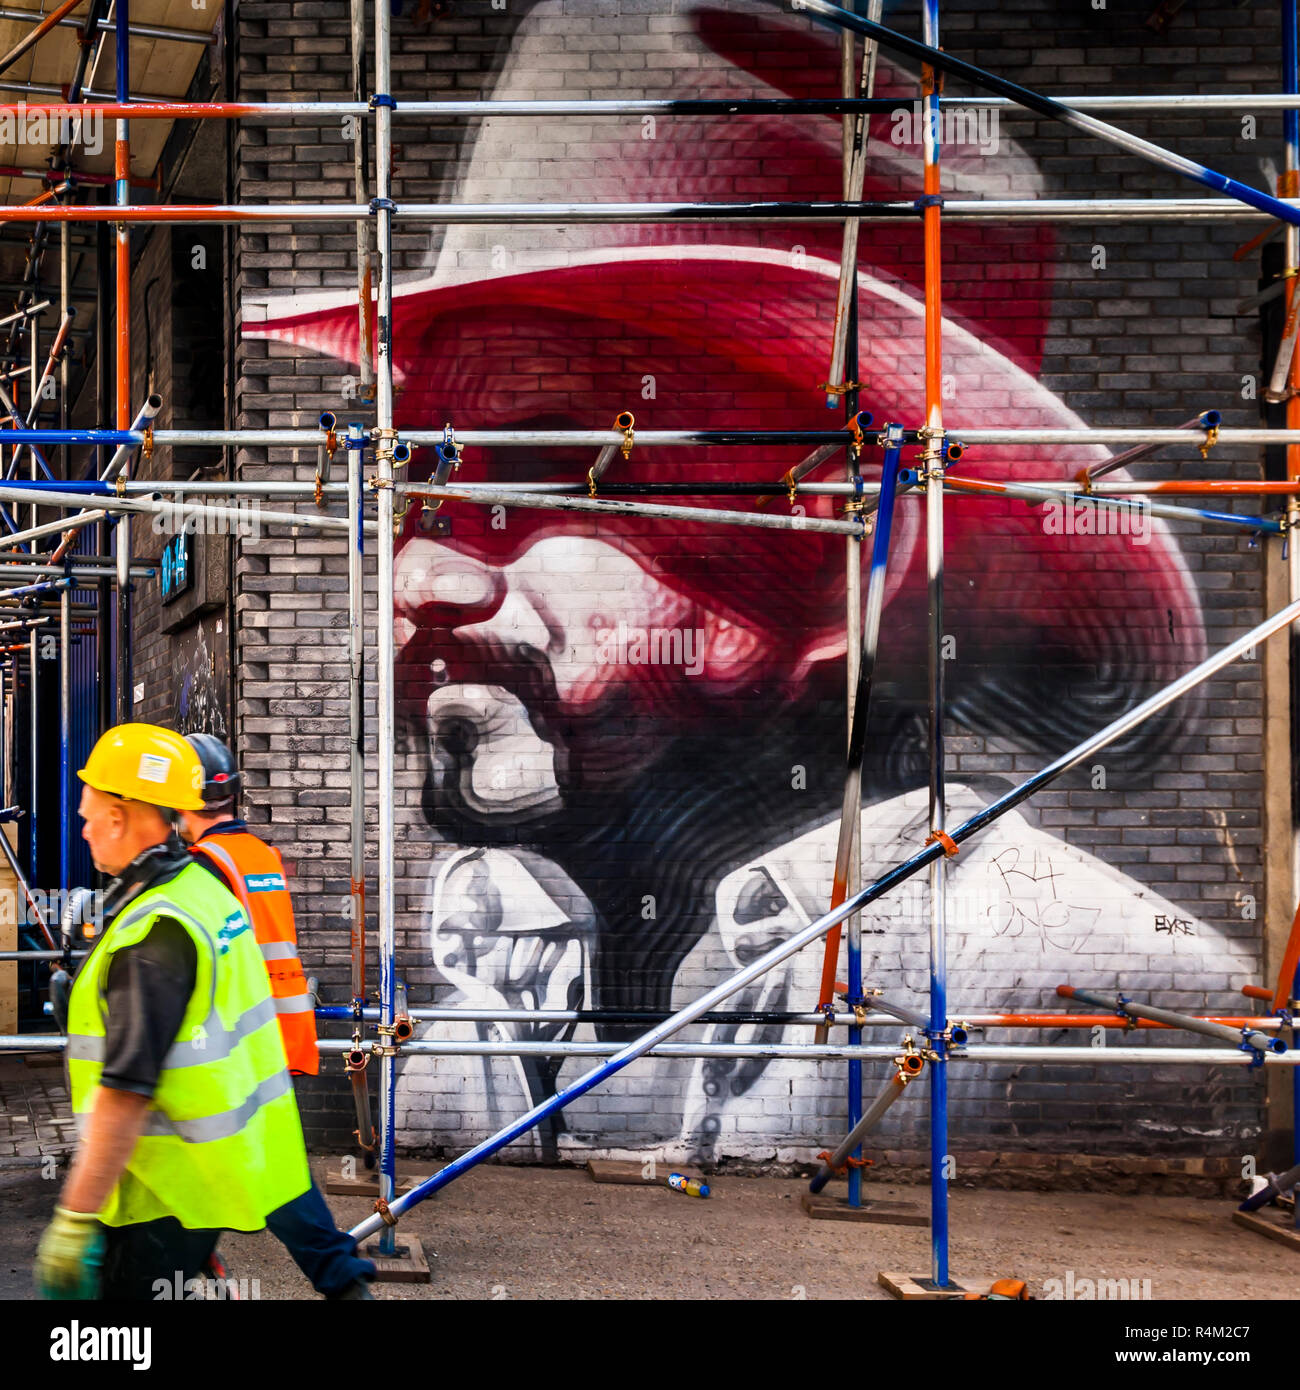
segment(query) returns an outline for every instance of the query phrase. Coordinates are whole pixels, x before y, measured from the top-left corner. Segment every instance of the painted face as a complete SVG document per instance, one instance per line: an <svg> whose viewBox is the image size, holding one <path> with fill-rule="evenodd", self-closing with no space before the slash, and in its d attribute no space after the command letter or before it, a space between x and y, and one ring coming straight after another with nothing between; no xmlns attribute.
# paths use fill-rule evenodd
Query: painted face
<svg viewBox="0 0 1300 1390"><path fill-rule="evenodd" d="M466 705L465 689L494 692L466 741L520 739L517 787L469 787L475 796L538 805L569 787L629 777L654 739L627 734L707 727L732 717L737 691L758 691L769 712L838 688L844 650L844 544L836 537L622 518L600 520L444 502L450 534L435 536L413 504L399 557L400 700L407 717L442 727ZM449 227L426 279L397 287L393 316L399 429L446 421L464 428L593 428L630 409L644 428L826 428L840 418L824 408L840 254L840 227L819 223ZM1025 711L1043 664L1091 671L1109 699L1139 684L1168 680L1204 654L1200 609L1179 554L1160 522L1141 533L1080 538L1024 504L951 499L944 507L954 687L995 684L1001 709ZM840 119L727 118L598 119L555 160L517 162L518 122L485 119L470 151L458 201L491 201L505 175L518 201L619 200L836 199L840 194ZM1009 425L1045 431L1084 424L1038 381L1054 266L1050 231L984 222L945 227L945 418L951 431ZM838 66L834 40L760 6L693 6L644 77L644 95L835 96ZM860 402L880 422L924 419L920 236L913 220L866 224L858 248ZM806 448L635 448L605 474L608 481L772 480L771 512L836 515L829 499L786 498L775 484ZM903 701L923 691L924 564L918 502L902 498L891 555L881 659ZM964 196L1031 196L1043 183L1029 154L987 122L947 133L944 191ZM865 198L914 198L920 177L915 75L882 62L876 92L899 97L899 111L872 121ZM356 361L356 310L346 295L303 297L247 310L244 329ZM457 482L583 481L596 451L466 448ZM500 100L544 95L548 39L567 28L557 0L543 0L522 22L492 95ZM976 477L1065 478L1106 455L1096 447L987 447L968 453L958 470ZM879 478L880 452L868 450L860 463L867 480ZM842 457L817 476L844 477ZM407 476L431 471L418 452ZM682 506L734 504L705 496Z"/></svg>

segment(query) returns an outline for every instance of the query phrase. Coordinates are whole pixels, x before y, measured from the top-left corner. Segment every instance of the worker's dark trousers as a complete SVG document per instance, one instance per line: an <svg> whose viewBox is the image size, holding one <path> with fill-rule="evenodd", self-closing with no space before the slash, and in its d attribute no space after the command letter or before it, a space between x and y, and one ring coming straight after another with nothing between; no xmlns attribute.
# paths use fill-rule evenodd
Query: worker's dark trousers
<svg viewBox="0 0 1300 1390"><path fill-rule="evenodd" d="M267 1228L283 1244L316 1291L327 1297L338 1295L359 1279L370 1280L375 1274L375 1265L357 1256L355 1239L337 1228L325 1200L313 1181L308 1190L267 1217Z"/></svg>
<svg viewBox="0 0 1300 1390"><path fill-rule="evenodd" d="M108 1301L144 1301L182 1297L185 1281L199 1275L215 1247L220 1234L218 1230L186 1229L172 1216L121 1227L105 1227L105 1254L102 1268L101 1299Z"/></svg>

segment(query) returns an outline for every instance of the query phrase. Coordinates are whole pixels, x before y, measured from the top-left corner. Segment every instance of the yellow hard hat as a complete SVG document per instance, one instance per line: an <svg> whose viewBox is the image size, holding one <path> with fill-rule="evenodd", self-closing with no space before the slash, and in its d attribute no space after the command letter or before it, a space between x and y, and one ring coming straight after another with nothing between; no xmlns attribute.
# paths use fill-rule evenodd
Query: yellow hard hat
<svg viewBox="0 0 1300 1390"><path fill-rule="evenodd" d="M120 797L176 810L202 810L203 765L192 746L179 734L154 724L132 722L115 726L102 735L92 749L85 767L76 775L91 788Z"/></svg>

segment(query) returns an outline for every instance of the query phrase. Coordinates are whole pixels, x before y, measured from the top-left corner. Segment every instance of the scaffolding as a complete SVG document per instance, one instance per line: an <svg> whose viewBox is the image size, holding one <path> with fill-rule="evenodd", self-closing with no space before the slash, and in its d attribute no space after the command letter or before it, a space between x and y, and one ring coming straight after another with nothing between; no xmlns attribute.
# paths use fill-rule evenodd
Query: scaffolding
<svg viewBox="0 0 1300 1390"><path fill-rule="evenodd" d="M1201 1018L1062 986L1062 992L1101 1013L979 1013L952 1007L947 999L945 862L1005 813L1300 618L1300 555L1290 546L1288 604L966 820L950 824L945 791L943 641L945 495L1070 501L1089 508L1134 509L1258 535L1289 533L1300 520L1300 364L1295 353L1300 232L1297 161L1300 108L1295 0L1283 3L1283 92L1247 95L1042 97L941 49L938 0L924 0L921 42L882 25L880 0L868 0L865 17L822 0L793 0L793 9L833 26L840 38L842 96L836 100L400 101L392 95L390 5L374 4L372 92L366 93L364 0L352 0L353 101L239 103L132 100L127 0L117 0L111 21L95 0L83 32L112 35L117 58L114 99L84 90L84 60L65 100L22 107L26 114L79 121L90 109L117 122L112 205L74 203L72 173L32 205L5 208L6 221L62 227L61 321L42 369L35 324L53 301L25 306L10 318L30 331L30 412L8 402L10 462L0 481L0 573L21 582L0 592L0 605L27 599L17 618L35 683L37 634L56 622L62 657L59 697L63 888L69 887L72 698L68 674L77 588L111 580L116 591L117 719L131 717L131 579L153 571L131 564L131 517L184 515L236 521L241 498L283 504L262 521L339 536L348 548L348 624L352 998L319 1006L320 1019L352 1022L352 1038L322 1042L323 1052L342 1055L353 1089L362 1148L378 1147L379 1198L374 1214L353 1230L391 1256L399 1216L642 1056L782 1058L847 1061L846 1137L824 1158L814 1189L861 1155L862 1140L913 1080L927 1075L931 1145L931 1288L953 1292L948 1253L948 1067L1035 1060L1069 1064L1289 1067L1300 1100L1300 1053L1294 1051L1300 916L1276 988L1247 987L1269 1012ZM846 539L846 769L830 910L679 1011L409 1009L396 964L394 573L396 527L410 499L843 535ZM844 406L844 424L831 430L635 430L635 448L801 446L814 451L782 478L677 483L606 481L606 470L634 433L630 412L607 428L511 431L470 426L398 430L394 418L394 225L664 223L840 223L844 226L827 403ZM943 418L942 224L986 219L1077 222L1194 220L1277 221L1285 230L1287 324L1269 388L1288 403L1286 429L1222 428L1217 412L1202 412L1179 428L961 429ZM155 430L161 400L131 401L130 229L167 223L354 224L363 396L373 385L376 423L371 431L324 414L316 428ZM445 118L740 114L840 114L844 124L842 200L829 202L444 204L394 200L393 123ZM929 838L903 863L863 886L859 827L862 764L894 515L900 507L924 508L927 567ZM317 122L359 119L354 203L196 205L132 202L131 121L290 119ZM1216 192L1216 197L957 200L940 194L940 113L970 105L1023 108L1105 141ZM396 1193L396 1075L403 1055L453 1055L597 1058L592 1069L400 1197ZM858 228L899 219L918 223L924 246L925 417L874 426L857 401ZM115 247L116 361L113 428L78 429L60 428L38 427L42 382L60 370L74 315L67 266L71 224L112 223ZM1254 189L1102 121L1094 112L1282 111L1286 160L1276 195ZM873 95L876 54L883 48L919 62L924 123L922 189L914 200L862 201L866 116L898 104ZM860 912L923 870L929 878L929 990L924 1010L882 1000L864 987ZM136 453L190 445L310 449L318 459L315 482L164 482L130 476ZM1285 445L1288 481L1108 479L1113 470L1162 445ZM968 448L1020 444L1113 444L1127 451L1071 480L990 481L948 471ZM369 537L377 550L377 902L365 898L362 552ZM590 474L567 483L451 482L460 447L488 445L513 449L598 449ZM645 1023L632 1043L412 1040L415 1020ZM1215 1049L971 1044L968 1031L981 1028L1182 1029L1226 1044ZM798 951L826 938L821 996L807 1012L718 1012L719 1005ZM810 1043L672 1043L690 1022L752 1020L813 1028ZM766 514L761 501L781 494L844 499L844 519ZM1252 515L1147 501L1160 495L1277 499L1279 511ZM90 481L55 476L44 450L95 448L102 463ZM365 921L370 906L378 919L378 1009L367 994ZM49 950L3 953L3 958L70 962L75 953L41 922ZM114 522L115 555L74 552L76 538ZM404 480L414 447L437 449L437 465L427 483ZM863 1064L886 1063L886 1088L864 1113ZM60 1049L62 1037L0 1037L0 1051ZM373 1132L365 1072L379 1057L379 1132ZM843 452L845 481L806 481L811 472ZM981 97L942 95L942 73L979 88ZM835 981L839 932L847 925L848 985ZM726 507L683 507L658 498L733 498ZM28 36L28 47L68 18L65 4ZM904 1030L901 1043L864 1043L865 1030ZM881 450L880 480L862 478L864 453ZM873 539L865 602L861 594L861 544ZM860 1170L848 1168L850 1203L861 1204ZM319 510L327 500L346 502L345 518ZM346 481L332 480L333 458L343 453ZM918 449L915 468L902 467L902 449ZM68 514L41 524L40 507Z"/></svg>

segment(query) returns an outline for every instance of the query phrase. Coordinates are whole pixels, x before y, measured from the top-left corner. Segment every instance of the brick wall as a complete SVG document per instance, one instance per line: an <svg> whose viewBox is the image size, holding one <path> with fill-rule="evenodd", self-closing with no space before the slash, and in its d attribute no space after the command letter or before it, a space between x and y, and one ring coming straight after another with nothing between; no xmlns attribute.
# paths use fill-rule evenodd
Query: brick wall
<svg viewBox="0 0 1300 1390"><path fill-rule="evenodd" d="M412 516L404 542L399 810L399 968L417 1002L663 1007L706 989L774 933L814 914L830 886L842 679L831 657L843 612L839 545L751 546L746 532L679 544L660 529L566 527L576 542L453 507L446 546ZM829 282L807 266L837 260L837 238L820 226L705 229L444 227L397 222L399 424L601 425L630 403L641 427L754 422L821 427ZM1043 793L967 872L1000 894L953 919L960 1005L980 1009L1050 1007L1059 981L1153 991L1173 1007L1237 1009L1236 987L1258 975L1263 905L1260 668L1238 663L1182 715ZM1229 256L1256 224L1193 222L948 229L949 419L971 424L1173 424L1212 406L1233 426L1259 418L1242 382L1260 370L1258 321L1235 306L1256 288L1258 261ZM1140 546L1078 538L1050 548L1023 509L980 522L954 507L949 565L955 651L948 765L957 806L978 805L1261 616L1264 551L1243 538L1171 521ZM308 969L337 1000L347 987L346 556L339 541L275 534L235 558L236 737L250 786L248 810L289 861ZM396 97L811 93L835 61L802 19L730 4L711 10L642 0L493 7L464 1L426 21L412 5L393 22ZM657 122L636 120L394 123L397 201L837 197L838 133L824 122ZM996 19L971 2L944 6L945 45L966 58L1048 93L1275 89L1276 12L1211 5L1180 13L1164 38L1143 29L1141 7L1029 6ZM981 1148L1237 1154L1261 1126L1261 1089L1242 1072L1016 1065L963 1074L952 1109L962 1143ZM520 1156L607 1149L802 1158L842 1124L842 1065L641 1062ZM352 231L318 226L240 232L234 288L244 315L235 389L239 427L312 424L323 408L363 420L349 333ZM954 146L947 161L949 196L1180 196L1198 191L1106 146L1022 115L1001 114L995 151ZM920 756L917 549L887 612L864 830L871 862L894 863L923 837ZM540 666L529 623L548 603L560 682L581 664L570 639L600 604L711 634L705 683L623 669L590 699L556 696L539 728L489 689L526 693ZM240 99L349 96L345 5L241 3L233 41ZM863 371L876 418L919 419L916 228L892 223L864 228ZM401 1102L406 1143L451 1148L488 1131L554 1085L554 1075L520 1063L407 1062ZM239 130L236 197L246 202L351 200L351 147L336 126L263 122ZM1280 147L1280 119L1260 112L1252 132L1237 116L1117 116L1117 122L1259 185ZM916 1004L925 985L924 901L920 892L866 921L867 969L889 994ZM868 197L915 194L916 151L873 123ZM656 455L662 477L778 475L800 456ZM483 613L512 639L471 649L452 640L486 574L515 604ZM301 1093L317 1134L341 1143L351 1126L347 1089L334 1074ZM811 1007L819 961L811 959L740 1001L752 1007ZM248 451L240 477L310 479L315 461L304 451ZM1191 448L1178 454L1187 473L1259 477L1259 451L1218 447L1204 466ZM1024 450L997 459L1026 476L1066 476L1094 454ZM462 477L533 477L513 454L469 450ZM886 1131L905 1149L922 1133L921 1105L896 1110ZM780 676L797 650L815 673L793 695ZM911 102L908 72L885 63L881 88ZM465 688L462 705L437 695L440 669ZM581 477L591 459L565 455L553 476ZM268 312L316 317L266 334ZM147 709L165 710L161 672L150 674ZM431 762L425 707L441 709ZM604 1024L576 1036L621 1038L627 1031ZM768 658L745 667L747 632ZM455 1024L439 1037L490 1036Z"/></svg>

